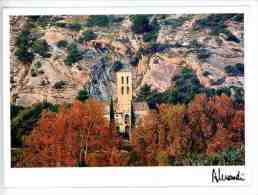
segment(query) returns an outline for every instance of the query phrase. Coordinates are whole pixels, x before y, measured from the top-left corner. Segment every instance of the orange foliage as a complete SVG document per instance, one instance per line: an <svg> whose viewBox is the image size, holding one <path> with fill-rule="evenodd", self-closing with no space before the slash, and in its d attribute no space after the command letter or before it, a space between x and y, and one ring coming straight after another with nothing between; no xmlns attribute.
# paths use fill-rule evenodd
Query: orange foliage
<svg viewBox="0 0 258 195"><path fill-rule="evenodd" d="M83 103L76 101L69 107L61 106L58 113L53 113L47 112L43 113L41 118L39 121L37 126L25 140L25 144L26 148L24 157L20 164L30 167L41 166L73 166L90 164L88 165L108 164L113 145L119 144L119 139L115 141L108 136L110 135L107 121L104 117L104 109L103 104L94 99L91 99ZM104 155L99 155L94 159L92 156L96 152ZM93 163L98 159L97 164Z"/></svg>
<svg viewBox="0 0 258 195"><path fill-rule="evenodd" d="M42 114L37 126L25 140L25 146L26 146L24 158L19 162L19 166L35 167L48 166L76 166L80 165L95 166L114 166L141 165L149 166L164 165L169 165L169 159L183 159L188 153L201 153L210 155L228 148L229 147L239 147L244 144L244 112L243 107L234 107L234 103L229 97L224 95L211 97L209 98L202 95L197 95L192 102L187 105L172 105L166 104L160 105L156 111L150 111L132 131L132 135L128 147L132 149L123 149L125 143L115 132L114 124L108 124L104 116L104 108L101 102L91 99L83 103L76 101L69 107L61 106L58 113L54 113L46 112Z"/></svg>

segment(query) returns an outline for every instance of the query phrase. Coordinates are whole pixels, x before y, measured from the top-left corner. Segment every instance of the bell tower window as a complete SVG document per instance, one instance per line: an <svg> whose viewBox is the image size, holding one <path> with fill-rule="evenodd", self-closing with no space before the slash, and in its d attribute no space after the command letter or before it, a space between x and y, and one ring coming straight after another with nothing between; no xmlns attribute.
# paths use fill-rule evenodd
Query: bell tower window
<svg viewBox="0 0 258 195"><path fill-rule="evenodd" d="M121 92L123 96L124 93L124 87L121 87Z"/></svg>
<svg viewBox="0 0 258 195"><path fill-rule="evenodd" d="M122 85L124 82L124 77L122 75L121 80Z"/></svg>

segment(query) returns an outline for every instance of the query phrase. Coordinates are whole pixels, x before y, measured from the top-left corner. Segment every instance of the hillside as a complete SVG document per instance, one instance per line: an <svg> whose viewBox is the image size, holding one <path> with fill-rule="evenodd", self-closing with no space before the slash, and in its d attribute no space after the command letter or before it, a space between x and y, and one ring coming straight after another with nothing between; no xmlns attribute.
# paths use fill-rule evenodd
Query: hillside
<svg viewBox="0 0 258 195"><path fill-rule="evenodd" d="M101 100L108 100L111 95L115 96L115 72L120 69L123 64L129 65L132 70L134 81L134 93L135 97L141 87L147 84L159 92L164 92L173 86L173 78L185 67L191 68L204 88L222 88L234 86L242 89L244 84L243 62L244 50L243 45L244 41L243 36L244 31L243 16L236 14L221 14L219 15L159 15L137 16L105 16L16 16L11 18L11 90L12 102L24 106L28 106L46 99L50 102L60 104L64 102L72 102L83 87L93 96Z"/></svg>

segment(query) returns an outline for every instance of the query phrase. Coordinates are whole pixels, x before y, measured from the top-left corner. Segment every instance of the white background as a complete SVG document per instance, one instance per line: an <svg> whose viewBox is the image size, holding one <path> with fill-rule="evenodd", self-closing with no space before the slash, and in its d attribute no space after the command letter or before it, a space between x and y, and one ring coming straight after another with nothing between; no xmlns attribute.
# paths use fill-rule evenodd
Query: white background
<svg viewBox="0 0 258 195"><path fill-rule="evenodd" d="M211 2L202 1L172 2L159 1L159 3L152 1L147 2L145 1L125 1L118 3L118 1L108 2L95 1L90 4L81 1L77 3L69 1L53 1L47 4L42 1L14 1L10 1L4 4L8 7L27 7L32 6L55 7L80 7L80 9L46 9L42 8L38 9L5 9L6 14L11 12L18 15L22 13L47 14L79 14L83 15L88 14L119 14L128 13L132 14L139 13L215 13L245 11L245 19L247 19L245 29L245 64L246 110L246 129L247 145L246 152L248 169L242 171L246 173L246 178L250 178L248 186L242 187L222 187L216 188L211 182L211 167L169 167L164 168L160 167L150 168L102 168L80 169L76 168L68 169L59 168L51 169L9 169L10 162L9 147L9 129L10 121L5 117L3 121L5 125L4 139L5 143L5 185L15 187L6 191L6 194L20 192L35 194L36 188L27 188L17 189L16 186L41 186L40 190L42 193L51 193L73 194L73 189L76 194L86 193L82 187L89 186L118 186L122 187L129 186L163 186L163 188L153 188L149 189L139 188L135 189L121 188L114 190L110 188L101 188L99 192L102 193L112 192L112 194L129 192L131 195L136 189L140 193L146 192L150 193L173 192L177 194L180 192L202 194L202 193L217 194L222 192L226 193L243 194L258 194L256 186L258 182L257 177L257 169L255 166L257 158L257 151L258 127L257 122L258 114L257 110L258 90L258 70L257 55L258 51L257 44L257 22L256 7L249 7L254 2L242 1L227 1L226 3L221 1ZM4 61L4 81L9 81L8 61L9 59L8 39L4 38ZM9 87L7 83L4 83L4 92L2 97L4 97L4 116L8 116L9 108ZM224 170L229 173L239 169L235 167L223 167ZM62 187L78 187L76 188L50 188L48 189L42 186ZM95 189L88 187L88 193L93 194ZM204 185L211 185L211 188L204 187L198 188ZM124 5L133 6L133 8L124 8ZM213 5L216 4L216 7L208 7L205 5ZM166 188L172 184L175 188ZM9 32L5 25L4 32ZM183 184L186 188L178 187ZM191 185L195 185L195 187L188 187ZM92 8L82 8L88 6ZM104 6L113 8L103 8ZM223 8L222 5L228 5Z"/></svg>

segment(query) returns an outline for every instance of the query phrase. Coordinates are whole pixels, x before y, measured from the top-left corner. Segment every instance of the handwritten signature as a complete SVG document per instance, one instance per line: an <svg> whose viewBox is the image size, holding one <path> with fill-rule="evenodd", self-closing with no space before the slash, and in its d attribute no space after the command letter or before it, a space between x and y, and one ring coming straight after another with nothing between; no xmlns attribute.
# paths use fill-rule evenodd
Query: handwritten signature
<svg viewBox="0 0 258 195"><path fill-rule="evenodd" d="M233 181L231 180L238 181L245 181L245 177L244 179L243 175L244 174L239 171L235 174L226 174L222 172L220 168L216 169L218 170L213 169L212 172L212 183L218 183L222 181L222 182L229 181Z"/></svg>

